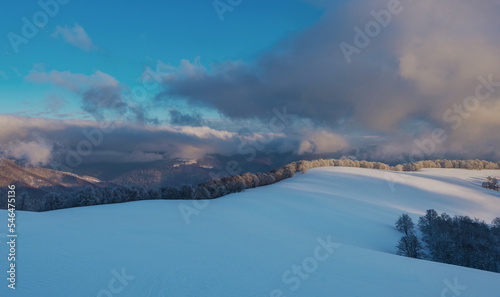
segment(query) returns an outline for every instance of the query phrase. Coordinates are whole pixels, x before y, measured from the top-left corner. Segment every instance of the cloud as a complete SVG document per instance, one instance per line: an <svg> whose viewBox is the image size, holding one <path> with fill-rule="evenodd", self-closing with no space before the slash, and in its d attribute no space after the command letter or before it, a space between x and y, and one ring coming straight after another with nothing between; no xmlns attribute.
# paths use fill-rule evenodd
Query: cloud
<svg viewBox="0 0 500 297"><path fill-rule="evenodd" d="M160 60L157 61L156 74L165 81L175 81L181 79L191 79L202 78L205 73L207 69L201 62L201 57L197 56L192 63L186 59L181 60L178 66L173 66L169 64L166 64ZM143 77L147 77L151 74L147 70L143 73Z"/></svg>
<svg viewBox="0 0 500 297"><path fill-rule="evenodd" d="M82 27L75 23L75 26L72 28L67 26L63 27L57 26L55 32L51 33L51 37L59 39L60 37L66 42L87 52L96 51L100 48L95 45Z"/></svg>
<svg viewBox="0 0 500 297"><path fill-rule="evenodd" d="M387 9L387 0L356 1L340 3L333 1L311 1L324 6L330 2L331 7L316 24L284 40L251 62L227 61L204 67L199 60L192 63L183 61L179 67L179 74L173 73L164 79L164 91L158 95L157 100L183 99L194 106L208 106L233 119L267 118L273 107L286 105L290 112L311 120L324 128L355 134L365 133L381 135L398 143L417 130L421 134L427 133L428 126L445 129L449 135L447 143L440 146L447 148L449 153L455 153L460 147L466 155L473 151L477 157L490 155L490 145L500 146L500 139L491 140L500 127L498 112L500 108L500 88L486 101L463 117L463 125L458 129L452 129L450 123L444 116L447 111L464 102L465 98L473 95L479 84L478 76L487 77L491 74L495 82L500 81L500 33L494 29L500 26L500 7L495 0L485 0L480 3L462 0L427 0L402 2L402 13L391 16L391 22L385 27L381 26L381 33L369 39L368 45L352 56L352 62L348 64L339 45L343 42L355 45L355 27L365 29L365 25L375 20L372 13ZM307 140L302 146L304 152L315 149L312 141ZM194 69L188 73L182 69Z"/></svg>
<svg viewBox="0 0 500 297"><path fill-rule="evenodd" d="M0 78L5 79L3 80L8 80L9 78L5 72L4 71L0 71Z"/></svg>
<svg viewBox="0 0 500 297"><path fill-rule="evenodd" d="M48 161L67 162L68 155L82 150L86 153L79 155L84 163L117 162L117 163L146 162L171 158L178 158L197 159L210 154L229 156L242 154L246 155L249 151L256 149L262 153L283 152L296 153L302 141L309 141L314 148L300 153L314 152L318 153L338 151L346 146L346 141L342 137L329 132L319 132L315 135L311 130L304 128L299 131L276 133L269 131L242 133L214 129L206 126L195 127L191 126L156 126L140 125L126 122L98 123L94 121L78 120L58 120L4 115L0 115L0 126L7 128L0 130L0 150L6 156L18 159L25 159L34 164L38 163L46 165ZM109 125L114 125L112 130L109 134L103 129ZM88 154L89 143L93 143Z"/></svg>
<svg viewBox="0 0 500 297"><path fill-rule="evenodd" d="M182 60L176 67L157 60L155 81L160 77L163 89L152 104L182 100L195 110L208 107L219 113L223 119L218 122L205 119L195 112L184 113L176 109L169 109L171 126L149 126L148 107L125 100L124 86L109 74L97 71L89 75L62 71L31 70L26 77L27 81L55 84L80 96L83 110L92 114L97 120L118 119L122 122L109 138L115 142L102 145L89 159L137 160L162 158L168 156L194 157L214 153L229 155L236 154L241 143L254 143L270 138L270 142L263 146L264 151L324 154L357 147L368 153L367 158L394 158L420 148L418 144L432 137L433 128L443 128L447 137L446 142L437 145L430 155L448 155L477 158L500 158L498 131L500 127L500 87L487 100L479 102L477 106L465 107L466 98L474 95L483 83L477 77L491 78L495 87L500 80L500 33L496 30L500 25L500 6L494 0L485 0L480 3L461 0L440 0L402 1L402 13L391 15L388 26L380 26L381 32L369 38L367 45L351 56L351 63L347 62L339 44L344 42L355 46L358 33L352 28L363 30L375 20L374 13L387 9L388 0L348 1L308 0L325 9L324 15L316 24L283 40L251 61L225 61L205 66L198 56L194 61ZM258 129L275 116L273 109L284 105L294 116L294 121L308 123L303 127L294 126L275 134ZM82 125L86 127L89 123L64 122L61 142L73 147L78 142L71 133L79 135ZM236 132L235 123L251 123L253 127ZM58 138L55 131L31 127L36 131ZM146 70L141 77L152 83L151 72ZM445 115L451 110L455 120ZM461 124L455 129L453 123L459 120ZM50 128L55 123L44 123ZM28 137L22 141L34 141Z"/></svg>
<svg viewBox="0 0 500 297"><path fill-rule="evenodd" d="M14 67L11 67L11 69L18 77L22 77L22 73L20 72L18 68Z"/></svg>
<svg viewBox="0 0 500 297"><path fill-rule="evenodd" d="M297 153L300 155L307 153L312 154L321 154L335 152L345 149L348 145L344 138L336 134L324 130L320 130L309 133L304 133L305 139L301 142Z"/></svg>
<svg viewBox="0 0 500 297"><path fill-rule="evenodd" d="M48 83L62 87L80 96L82 103L82 109L93 116L96 120L100 121L111 120L119 117L121 120L134 121L138 123L144 123L152 120L147 117L147 112L144 107L138 104L125 100L123 94L123 88L119 81L110 75L100 71L96 71L90 75L75 73L68 71L58 71L42 72L35 70L31 70L25 78L27 81L39 83Z"/></svg>
<svg viewBox="0 0 500 297"><path fill-rule="evenodd" d="M189 113L183 113L175 109L171 109L169 110L170 116L170 123L173 125L179 125L198 126L202 126L203 120L201 114L197 113L187 114Z"/></svg>
<svg viewBox="0 0 500 297"><path fill-rule="evenodd" d="M116 88L120 87L120 83L113 77L105 73L98 71L90 75L88 75L77 73L73 73L69 71L58 71L42 72L35 70L31 70L25 78L27 81L41 83L49 83L63 87L73 92L80 93L91 88L103 88L107 87Z"/></svg>
<svg viewBox="0 0 500 297"><path fill-rule="evenodd" d="M52 155L52 145L46 140L42 138L35 138L34 140L28 141L12 140L4 144L0 144L0 156L8 158L12 158L21 160L25 160L27 164L36 166L39 165L46 165L50 162Z"/></svg>
<svg viewBox="0 0 500 297"><path fill-rule="evenodd" d="M67 100L64 99L55 95L50 95L49 97L44 100L42 104L43 104L45 110L51 113L57 113L63 108L67 105Z"/></svg>

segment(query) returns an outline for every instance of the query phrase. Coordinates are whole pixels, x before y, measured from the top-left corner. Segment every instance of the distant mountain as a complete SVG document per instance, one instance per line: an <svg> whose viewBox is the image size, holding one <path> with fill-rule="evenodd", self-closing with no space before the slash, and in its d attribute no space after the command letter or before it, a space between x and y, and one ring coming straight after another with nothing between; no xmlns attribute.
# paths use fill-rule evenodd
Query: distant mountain
<svg viewBox="0 0 500 297"><path fill-rule="evenodd" d="M159 161L140 163L115 163L83 164L73 171L80 175L84 175L95 176L101 180L107 181L114 184L125 186L136 185L150 188L154 188L164 186L177 186L185 184L195 185L212 179L210 172L217 170L220 166L219 162L212 160L205 160L201 161L177 159L168 159Z"/></svg>
<svg viewBox="0 0 500 297"><path fill-rule="evenodd" d="M0 158L0 188L5 188L10 185L15 184L17 188L33 197L41 197L48 193L66 193L81 189L87 186L103 187L109 184L96 178L88 176L82 176L72 173L64 172L38 167L24 167L17 165L14 161L6 159Z"/></svg>
<svg viewBox="0 0 500 297"><path fill-rule="evenodd" d="M73 172L64 172L42 167L20 165L13 160L0 158L0 188L4 188L13 183L17 185L31 196L39 197L49 193L65 193L81 189L87 186L105 187L110 185L129 186L139 186L149 188L156 188L168 186L195 185L209 181L217 177L224 177L241 174L247 172L266 172L296 160L292 156L281 154L258 156L248 162L248 156L243 155L229 156L211 155L198 160L173 158L159 161L139 163L89 163L73 168Z"/></svg>
<svg viewBox="0 0 500 297"><path fill-rule="evenodd" d="M136 185L151 188L170 186L191 185L195 185L209 181L216 177L224 177L236 175L248 172L254 173L261 172L266 172L280 167L286 164L298 160L297 156L289 154L268 154L264 155L259 155L249 160L249 155L240 155L228 156L214 155L206 156L198 160L173 158L159 161L139 163L87 163L74 168L74 172L79 175L83 175L94 176L103 181L107 181L114 184L125 186Z"/></svg>

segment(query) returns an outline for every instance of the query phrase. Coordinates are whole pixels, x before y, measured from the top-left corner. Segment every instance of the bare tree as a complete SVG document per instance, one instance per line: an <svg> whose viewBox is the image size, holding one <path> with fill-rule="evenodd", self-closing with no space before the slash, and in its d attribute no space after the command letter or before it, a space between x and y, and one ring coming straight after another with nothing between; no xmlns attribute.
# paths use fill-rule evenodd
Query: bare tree
<svg viewBox="0 0 500 297"><path fill-rule="evenodd" d="M408 214L404 214L400 216L396 222L396 229L401 232L407 235L413 234L414 230L414 224L411 218Z"/></svg>
<svg viewBox="0 0 500 297"><path fill-rule="evenodd" d="M422 251L422 246L418 238L413 234L409 234L402 237L399 241L397 247L397 254L413 258L421 258L423 254Z"/></svg>

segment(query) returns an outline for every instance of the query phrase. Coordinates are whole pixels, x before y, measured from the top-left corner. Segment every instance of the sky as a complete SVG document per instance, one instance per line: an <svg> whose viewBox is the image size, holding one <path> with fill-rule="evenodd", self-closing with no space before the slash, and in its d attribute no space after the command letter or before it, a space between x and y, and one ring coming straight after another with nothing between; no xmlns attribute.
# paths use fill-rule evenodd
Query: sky
<svg viewBox="0 0 500 297"><path fill-rule="evenodd" d="M300 155L345 152L363 149L370 159L411 161L437 157L500 159L499 111L500 71L499 42L500 8L497 1L432 0L367 0L363 1L303 0L252 1L240 0L202 1L111 1L44 0L10 2L0 13L0 122L6 129L0 133L1 156L27 159L30 164L46 165L57 156L76 150L85 137L84 129L99 129L100 123L113 121L117 127L95 146L87 160L112 160L118 162L157 160L169 157L198 158L208 154L243 154L242 142L262 152L288 152Z"/></svg>
<svg viewBox="0 0 500 297"><path fill-rule="evenodd" d="M29 81L25 78L31 70L48 72L53 71L76 73L90 75L98 71L105 73L131 88L140 84L139 80L147 65L155 69L157 61L170 65L178 65L181 60L193 60L199 58L205 65L227 60L250 60L261 51L272 46L283 38L306 27L316 21L322 13L319 9L300 1L277 1L270 5L262 1L251 1L243 2L231 11L221 12L222 20L211 1L149 1L142 3L131 1L77 1L73 0L64 5L51 1L46 1L48 9L56 12L45 21L41 16L38 22L47 24L41 28L36 27L38 32L25 43L10 42L9 33L14 33L22 37L24 23L23 18L27 18L32 24L35 16L44 9L35 1L11 1L1 13L2 25L0 31L2 51L0 74L0 91L2 111L9 114L32 113L50 110L49 102L55 97L68 103L61 113L79 112L79 101L65 90L60 90L51 85L37 84ZM58 117L55 113L48 116ZM57 3L57 10L52 3ZM265 13L260 12L265 7Z"/></svg>

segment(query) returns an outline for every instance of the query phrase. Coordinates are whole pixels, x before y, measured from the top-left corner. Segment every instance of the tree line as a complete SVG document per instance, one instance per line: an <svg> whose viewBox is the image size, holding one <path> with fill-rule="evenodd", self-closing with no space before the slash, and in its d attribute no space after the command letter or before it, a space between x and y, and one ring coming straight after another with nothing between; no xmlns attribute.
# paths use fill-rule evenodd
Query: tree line
<svg viewBox="0 0 500 297"><path fill-rule="evenodd" d="M294 176L298 172L304 173L309 169L319 167L337 166L366 168L373 169L399 171L413 171L425 168L454 168L477 169L500 169L500 163L476 160L460 161L441 160L429 161L422 161L392 166L379 162L362 161L347 159L319 159L310 161L304 160L290 163L266 173L249 173L216 179L197 185L185 185L178 187L163 187L156 189L149 189L138 186L120 186L116 185L104 187L88 186L75 192L59 193L49 193L42 197L31 197L26 193L21 193L17 200L17 210L44 211L75 207L145 200L153 200L158 199L175 200L213 199L230 194L240 192L246 189L269 185Z"/></svg>
<svg viewBox="0 0 500 297"><path fill-rule="evenodd" d="M452 217L445 213L439 214L434 209L429 209L424 216L419 217L418 227L422 235L423 242L428 253L424 253L424 248L420 241L414 233L414 225L410 217L406 214L401 215L396 222L396 228L401 232L405 234L400 240L396 246L397 254L415 258L421 258L439 262L495 272L500 272L500 217L495 218L490 225L478 219L472 219L467 216L456 216Z"/></svg>

